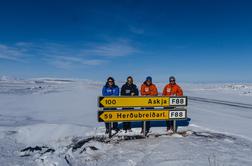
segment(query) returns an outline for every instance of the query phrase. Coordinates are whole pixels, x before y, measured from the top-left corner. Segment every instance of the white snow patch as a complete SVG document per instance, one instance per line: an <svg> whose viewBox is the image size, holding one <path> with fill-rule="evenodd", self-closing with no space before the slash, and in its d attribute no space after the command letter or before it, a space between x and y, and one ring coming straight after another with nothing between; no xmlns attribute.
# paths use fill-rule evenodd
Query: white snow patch
<svg viewBox="0 0 252 166"><path fill-rule="evenodd" d="M46 78L26 80L14 80L2 78L0 82L0 145L1 151L0 163L3 165L34 165L34 161L37 165L47 165L68 166L67 161L74 165L133 165L194 165L198 166L205 165L245 165L251 165L252 161L252 131L250 127L252 116L252 111L248 108L242 108L219 104L195 101L189 101L188 112L188 116L192 119L189 127L179 128L179 132L189 130L186 138L178 134L166 135L166 128L151 128L151 134L155 135L159 133L164 134L159 137L151 137L146 139L126 140L115 139L107 143L95 139L104 137L104 123L97 123L97 96L101 95L102 83L89 80L79 80ZM252 95L250 95L252 88L252 84L223 84L180 84L186 94L184 95L204 98L252 104ZM20 157L18 152L22 149L29 146L33 147L40 146L45 146L44 150L52 148L54 152L43 153L42 151L27 152L30 156L24 157ZM72 145L78 141L91 139L74 151ZM141 129L133 129L133 133L118 133L122 136L130 136L139 135ZM165 83L158 83L160 93Z"/></svg>

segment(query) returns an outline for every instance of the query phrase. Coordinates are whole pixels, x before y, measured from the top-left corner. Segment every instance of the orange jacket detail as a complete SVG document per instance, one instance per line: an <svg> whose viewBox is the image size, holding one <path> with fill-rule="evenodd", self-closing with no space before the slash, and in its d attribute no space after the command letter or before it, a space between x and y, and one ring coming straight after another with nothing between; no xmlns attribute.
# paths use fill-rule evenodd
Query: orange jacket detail
<svg viewBox="0 0 252 166"><path fill-rule="evenodd" d="M158 95L158 91L156 86L154 85L156 84L152 84L149 86L144 83L143 83L141 87L141 95L144 96L157 96Z"/></svg>
<svg viewBox="0 0 252 166"><path fill-rule="evenodd" d="M172 85L173 84L168 84L164 87L163 92L163 94L161 95L166 96L183 96L183 92L180 86L176 84Z"/></svg>

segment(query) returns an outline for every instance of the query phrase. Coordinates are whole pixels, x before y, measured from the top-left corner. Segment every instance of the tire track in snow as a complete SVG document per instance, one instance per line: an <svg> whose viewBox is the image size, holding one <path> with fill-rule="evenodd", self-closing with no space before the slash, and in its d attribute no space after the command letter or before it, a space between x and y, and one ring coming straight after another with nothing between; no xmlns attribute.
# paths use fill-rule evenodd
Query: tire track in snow
<svg viewBox="0 0 252 166"><path fill-rule="evenodd" d="M225 105L233 107L243 108L250 109L252 110L252 104L248 104L236 102L233 102L221 100L211 99L198 97L188 96L188 99L192 101L197 101L199 102L210 103L224 105Z"/></svg>

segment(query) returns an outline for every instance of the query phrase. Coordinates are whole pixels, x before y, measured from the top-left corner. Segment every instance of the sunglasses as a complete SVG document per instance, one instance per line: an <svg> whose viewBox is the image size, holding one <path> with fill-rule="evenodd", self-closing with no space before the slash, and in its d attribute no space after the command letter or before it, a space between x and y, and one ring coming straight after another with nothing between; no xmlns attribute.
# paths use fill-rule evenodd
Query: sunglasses
<svg viewBox="0 0 252 166"><path fill-rule="evenodd" d="M170 82L175 82L175 80L170 80Z"/></svg>
<svg viewBox="0 0 252 166"><path fill-rule="evenodd" d="M108 82L115 82L113 80L109 80Z"/></svg>

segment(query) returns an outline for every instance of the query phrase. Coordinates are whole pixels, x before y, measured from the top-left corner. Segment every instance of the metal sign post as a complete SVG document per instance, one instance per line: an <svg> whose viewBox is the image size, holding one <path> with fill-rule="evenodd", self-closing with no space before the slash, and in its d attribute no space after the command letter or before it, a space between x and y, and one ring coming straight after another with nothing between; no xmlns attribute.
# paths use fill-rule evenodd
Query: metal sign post
<svg viewBox="0 0 252 166"><path fill-rule="evenodd" d="M145 138L146 134L146 121L143 121L143 135Z"/></svg>
<svg viewBox="0 0 252 166"><path fill-rule="evenodd" d="M109 138L113 137L112 136L112 122L110 122L109 125Z"/></svg>
<svg viewBox="0 0 252 166"><path fill-rule="evenodd" d="M176 120L173 120L173 132L176 133L177 131Z"/></svg>

